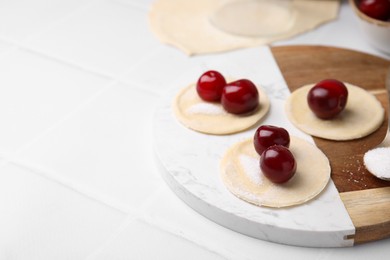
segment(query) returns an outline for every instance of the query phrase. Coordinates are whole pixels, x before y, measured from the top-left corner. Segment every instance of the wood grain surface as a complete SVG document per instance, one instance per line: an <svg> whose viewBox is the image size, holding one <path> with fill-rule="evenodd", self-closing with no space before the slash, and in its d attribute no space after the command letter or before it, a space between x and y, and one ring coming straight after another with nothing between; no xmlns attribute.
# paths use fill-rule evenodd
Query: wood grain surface
<svg viewBox="0 0 390 260"><path fill-rule="evenodd" d="M388 127L388 110L389 104L385 84L386 74L390 67L390 61L385 59L352 50L323 46L283 46L270 48L291 91L310 83L314 83L327 78L333 78L359 86L373 93L379 100L386 111L385 120L380 128L369 136L360 139L348 141L334 141L313 137L316 144L329 158L332 169L332 178L356 228L355 243L361 243L381 239L390 236L390 182L378 179L368 172L363 163L363 157L365 152L375 147L382 142L386 135ZM373 217L375 211L382 217Z"/></svg>
<svg viewBox="0 0 390 260"><path fill-rule="evenodd" d="M380 188L340 193L340 195L356 229L356 234L352 237L348 237L349 239L353 238L355 244L369 242L385 238L390 237L390 187L386 187L384 188Z"/></svg>

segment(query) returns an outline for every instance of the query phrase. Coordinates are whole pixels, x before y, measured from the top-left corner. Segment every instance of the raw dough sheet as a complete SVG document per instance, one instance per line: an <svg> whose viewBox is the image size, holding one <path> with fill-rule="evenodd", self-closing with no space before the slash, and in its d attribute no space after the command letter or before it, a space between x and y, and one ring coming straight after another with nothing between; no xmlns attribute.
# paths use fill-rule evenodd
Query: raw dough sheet
<svg viewBox="0 0 390 260"><path fill-rule="evenodd" d="M152 6L149 15L149 21L152 30L161 42L175 46L184 52L189 55L211 53L227 51L241 48L252 47L271 43L275 41L289 38L313 29L324 23L331 21L337 17L340 3L339 0L293 0L292 6L295 13L294 24L285 32L274 36L260 37L248 37L240 36L228 33L212 25L210 18L221 0L156 0ZM238 15L246 16L243 13ZM276 22L275 26L280 26Z"/></svg>

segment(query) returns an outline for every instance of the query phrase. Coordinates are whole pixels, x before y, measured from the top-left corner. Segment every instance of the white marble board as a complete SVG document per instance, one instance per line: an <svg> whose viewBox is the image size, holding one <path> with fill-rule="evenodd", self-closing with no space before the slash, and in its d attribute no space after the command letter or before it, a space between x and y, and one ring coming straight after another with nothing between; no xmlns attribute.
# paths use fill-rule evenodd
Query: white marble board
<svg viewBox="0 0 390 260"><path fill-rule="evenodd" d="M179 89L172 89L157 108L154 119L154 141L156 158L160 166L162 175L174 193L196 211L213 221L232 230L260 239L290 245L313 247L340 247L353 246L354 240L345 238L355 233L355 228L342 202L334 184L331 180L323 192L314 199L302 205L279 209L255 206L239 199L229 192L220 179L219 170L219 163L225 151L235 143L248 137L252 137L258 125L246 131L237 134L221 136L207 135L190 130L179 123L174 116L171 105L174 97ZM260 54L266 77L263 82L254 82L265 87L271 101L271 110L261 124L271 124L285 127L293 135L301 137L313 143L312 138L296 129L287 119L284 112L284 99L288 93L288 89L268 47L260 48Z"/></svg>

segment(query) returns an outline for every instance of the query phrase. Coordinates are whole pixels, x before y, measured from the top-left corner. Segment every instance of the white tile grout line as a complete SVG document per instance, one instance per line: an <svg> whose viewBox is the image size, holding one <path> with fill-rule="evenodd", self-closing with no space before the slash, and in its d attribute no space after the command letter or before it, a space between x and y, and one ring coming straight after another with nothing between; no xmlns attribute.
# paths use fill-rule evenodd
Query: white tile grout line
<svg viewBox="0 0 390 260"><path fill-rule="evenodd" d="M43 58L51 60L70 67L84 72L105 78L107 78L115 81L119 84L121 83L127 85L145 93L150 94L155 96L160 94L158 92L150 91L152 90L142 88L135 82L123 79L123 75L128 71L130 71L134 68L141 64L146 60L150 59L155 53L159 51L159 49L154 49L156 50L150 52L141 59L140 58L139 62L128 68L121 74L117 75L97 70L89 68L88 66L84 66L73 62L69 60L58 57L54 55L48 54L35 49L33 49L26 45L19 44L12 48L12 50L6 51L7 52L0 55L9 55L13 52L19 50L23 50L34 54Z"/></svg>
<svg viewBox="0 0 390 260"><path fill-rule="evenodd" d="M0 57L4 57L13 53L20 48L19 47L19 46L13 44L8 42L5 42L10 45L8 49L9 50L3 51L5 52L0 53Z"/></svg>
<svg viewBox="0 0 390 260"><path fill-rule="evenodd" d="M91 253L91 254L87 259L97 256L100 253L113 241L117 238L122 231L126 229L129 223L136 220L140 221L152 227L185 240L198 246L203 249L226 259L231 259L232 252L224 250L218 250L214 249L195 237L188 234L185 234L173 226L164 222L158 221L146 214L145 211L150 205L154 201L159 197L163 189L162 187L156 190L142 202L142 206L138 209L134 209L114 198L108 195L103 194L95 189L88 187L85 185L80 185L73 181L67 178L62 176L51 169L45 169L41 166L36 165L32 163L17 159L16 157L7 157L2 161L0 161L0 168L8 164L11 164L17 167L25 169L46 179L54 182L79 194L127 215L120 225L107 239L104 243ZM238 256L237 259L243 259L242 256Z"/></svg>
<svg viewBox="0 0 390 260"><path fill-rule="evenodd" d="M96 97L118 83L117 81L112 81L111 83L97 92L56 123L52 125L13 154L9 155L3 154L3 159L0 163L0 167L3 167L9 163L21 168L24 168L31 172L70 189L80 194L121 212L128 215L128 218L135 218L149 225L179 237L195 244L210 252L216 253L221 256L225 255L210 249L207 245L203 245L200 241L196 241L196 239L191 239L176 231L171 226L161 227L158 222L154 221L143 212L150 204L161 192L161 188L152 193L143 203L143 205L140 209L136 210L129 207L125 204L110 196L104 195L96 190L97 189L90 188L84 185L80 185L73 181L60 175L51 169L45 169L41 166L36 165L31 162L24 161L17 158L18 154L20 153L38 141L47 134L60 125L74 114L87 105L95 100ZM116 231L119 232L123 229Z"/></svg>
<svg viewBox="0 0 390 260"><path fill-rule="evenodd" d="M57 20L50 25L44 28L35 34L21 41L16 40L6 37L0 35L0 39L6 43L11 44L10 50L5 51L5 53L0 54L0 57L4 55L8 55L18 50L19 49L31 52L44 58L56 61L67 65L77 69L103 77L110 78L124 84L132 86L136 88L149 94L155 95L159 95L159 93L140 87L135 83L124 79L123 75L130 71L138 65L149 59L157 52L159 51L159 48L154 49L147 54L142 58L135 64L127 68L121 73L117 75L109 73L76 63L68 59L65 59L52 54L47 53L34 48L31 48L28 43L42 35L46 33L56 26L68 20L72 17L83 11L91 6L96 4L96 1L91 0L72 11L63 17ZM134 3L123 3L112 1L110 2L114 3L119 4L140 9L138 5Z"/></svg>
<svg viewBox="0 0 390 260"><path fill-rule="evenodd" d="M25 50L40 55L41 55L48 59L53 60L62 64L70 66L70 67L80 69L88 73L92 73L103 78L110 80L108 84L89 97L83 102L74 108L67 114L45 130L43 131L15 152L11 153L11 155L16 155L26 149L47 134L57 127L69 118L95 100L99 96L106 91L112 87L119 84L123 84L127 86L132 87L131 83L120 80L109 76L110 75L105 75L91 71L82 67L76 66L70 63L65 63L61 60L56 59L51 56L47 56L42 53L38 53L30 49ZM134 86L133 90L142 92L146 94L154 96L159 96L156 93ZM14 48L17 49L21 48L24 49L24 47L19 46ZM3 154L6 158L7 155L4 152Z"/></svg>
<svg viewBox="0 0 390 260"><path fill-rule="evenodd" d="M6 43L11 44L10 49L0 54L0 57L4 55L8 55L20 49L33 53L47 59L49 59L82 71L89 73L105 78L110 79L111 83L104 87L75 108L68 114L33 139L13 154L16 155L48 133L70 117L75 113L93 101L95 97L99 96L100 94L116 84L123 84L132 87L137 90L151 95L158 96L159 94L136 86L139 84L132 84L132 82L121 79L121 76L117 77L108 73L94 70L89 68L45 53L31 48L27 45L20 42L5 38L0 36L0 40L2 40ZM61 18L52 23L51 25L43 29L36 34L29 37L30 40L43 34L62 22L66 21L71 17L97 3L96 1L90 0ZM160 49L156 49L155 51L151 51L144 58L140 59L140 63L154 55L154 53ZM137 66L135 63L131 68L127 68L126 72ZM7 155L3 153L3 157L7 157ZM130 6L134 6L131 4L124 4ZM111 1L117 3L119 2Z"/></svg>
<svg viewBox="0 0 390 260"><path fill-rule="evenodd" d="M143 222L148 225L163 231L192 243L210 252L218 255L226 259L230 259L233 252L228 252L224 250L217 250L213 249L209 246L200 240L195 238L194 237L184 233L178 229L171 225L164 222L158 221L148 215L144 213L147 209L151 207L151 203L161 196L161 193L167 189L160 187L147 198L140 209L140 215L136 216L138 220ZM245 260L241 255L237 259ZM189 206L186 203L185 206ZM164 180L164 184L167 185L165 182Z"/></svg>
<svg viewBox="0 0 390 260"><path fill-rule="evenodd" d="M30 147L65 122L70 118L89 104L93 102L96 98L109 89L119 83L114 80L108 84L92 95L83 102L74 108L69 113L64 116L30 140L30 141L26 143L15 152L5 153L3 152L0 154L2 161L0 161L0 168L8 163L11 163L18 166L29 169L36 173L40 174L40 175L69 187L77 191L79 188L74 187L70 181L64 178L57 174L52 174L48 173L54 171L48 171L34 165L25 161L18 159L18 155L22 152ZM127 212L127 208L122 206L117 207L113 206L112 207L124 212ZM105 204L110 205L110 203L102 202ZM86 194L90 194L87 191Z"/></svg>
<svg viewBox="0 0 390 260"><path fill-rule="evenodd" d="M96 256L128 226L131 221L138 219L149 225L193 243L210 252L228 259L224 254L211 249L206 245L194 239L190 239L178 231L168 225L162 226L151 218L147 216L142 212L160 193L162 189L158 189L147 198L140 210L135 210L109 196L99 194L96 190L77 184L66 178L65 178L51 170L49 171L26 162L17 159L17 155L57 127L81 109L90 103L103 92L115 85L122 83L131 86L131 82L122 80L115 75L85 67L68 60L62 59L31 48L26 44L19 41L4 37L0 37L5 43L11 44L10 49L1 54L0 56L4 56L9 55L18 50L23 49L44 57L93 74L112 79L111 83L104 87L74 109L60 120L55 123L11 155L2 154L2 159L0 162L0 167L3 167L9 163L19 167L24 168L32 172L72 190L80 194L128 215L120 226L107 240L104 244L87 258ZM67 14L63 17L51 23L51 25L44 28L36 34L26 38L24 41L28 42L42 35L56 26L88 8L96 2L91 0ZM136 3L113 2L142 9L147 11L144 6ZM148 53L140 62L142 62L155 54L156 50ZM146 92L153 95L159 94L137 87L138 90ZM137 63L130 68L125 69L128 71L137 66Z"/></svg>
<svg viewBox="0 0 390 260"><path fill-rule="evenodd" d="M165 233L167 233L191 243L209 252L227 260L231 259L232 252L227 252L213 249L201 241L192 237L187 236L178 230L169 225L156 221L144 213L142 213L149 205L153 201L160 195L163 189L159 188L149 196L137 214L132 215L128 215L122 223L103 244L91 253L85 260L92 260L96 257L100 255L106 248L110 246L115 240L132 222L139 221L149 226L159 230ZM241 255L235 259L243 259Z"/></svg>
<svg viewBox="0 0 390 260"><path fill-rule="evenodd" d="M245 260L242 255L232 257L233 252L219 249L221 248L213 248L202 240L194 236L184 232L176 228L172 225L162 222L157 221L145 214L139 218L139 221L146 223L146 224L162 231L170 234L185 240L209 252L219 256L226 259L238 259Z"/></svg>
<svg viewBox="0 0 390 260"><path fill-rule="evenodd" d="M49 25L37 30L37 32L36 33L29 36L26 36L24 39L20 40L16 40L9 37L0 36L0 40L1 39L5 41L16 45L22 45L21 42L22 41L28 42L44 34L56 26L67 20L78 13L83 11L93 5L96 4L96 0L89 0L83 4L66 14L60 18L53 21Z"/></svg>
<svg viewBox="0 0 390 260"><path fill-rule="evenodd" d="M104 73L93 71L87 68L81 67L76 64L70 63L36 51L27 47L19 45L15 45L7 54L8 54L18 49L23 49L41 55L45 57L68 65L103 77L108 77L113 78L111 82L74 109L60 120L55 123L11 155L3 154L2 153L3 159L0 163L0 167L1 167L9 163L19 167L25 168L32 172L57 183L87 197L128 215L125 221L111 237L107 240L105 244L90 256L98 255L110 242L116 238L119 234L129 223L133 219L138 219L149 225L186 240L210 252L218 255L223 258L230 259L227 255L232 255L228 252L219 252L212 249L208 246L194 238L190 238L184 235L179 231L168 225L164 225L155 221L151 218L142 213L142 208L145 208L159 194L159 190L156 190L144 203L140 210L135 210L130 208L126 205L109 196L102 195L95 190L73 182L55 173L51 170L44 170L25 161L18 160L17 155L21 152L29 147L61 124L81 109L90 103L103 92L115 85L122 83L129 86L130 82L118 80L114 78L115 76ZM138 91L143 91L149 94L155 95L157 93L146 91L137 87ZM149 55L152 56L153 52ZM143 58L140 62L144 60Z"/></svg>
<svg viewBox="0 0 390 260"><path fill-rule="evenodd" d="M86 260L92 260L97 257L102 253L103 253L106 248L110 246L110 244L118 238L123 231L127 228L129 224L135 221L135 217L131 215L128 215L122 222L118 228L116 228L115 232L114 230L111 234L100 246L92 251L85 259Z"/></svg>
<svg viewBox="0 0 390 260"><path fill-rule="evenodd" d="M149 11L149 7L143 4L140 4L136 2L126 2L111 0L87 0L86 3L82 4L69 12L60 18L53 21L49 25L37 30L35 34L28 36L21 40L16 40L11 37L3 36L0 35L0 39L13 44L23 46L21 45L25 45L21 42L30 42L35 39L46 33L52 29L56 26L68 20L79 13L89 8L102 2L111 2L109 3L125 6L129 8L134 8L141 11L147 12Z"/></svg>
<svg viewBox="0 0 390 260"><path fill-rule="evenodd" d="M229 259L227 252L219 252L212 249L208 246L194 238L187 237L169 225L161 226L159 222L154 221L143 213L141 213L143 208L145 208L158 195L159 191L158 189L152 194L146 200L140 210L135 210L107 195L103 195L94 189L92 189L74 182L57 174L52 170L45 170L31 163L17 159L17 155L38 141L43 137L52 131L77 112L90 103L103 92L115 85L123 82L113 80L111 83L104 87L78 106L68 114L41 133L14 153L10 155L2 154L3 159L0 163L0 167L2 167L9 163L19 167L24 168L47 179L55 182L80 194L128 215L128 219L138 219L149 225L186 240L210 252L218 255L224 258ZM129 220L125 220L126 222L114 233L102 247L97 249L97 253L93 253L92 256L97 254L104 249L104 245L109 244L127 225Z"/></svg>
<svg viewBox="0 0 390 260"><path fill-rule="evenodd" d="M213 249L202 241L186 234L184 234L179 230L171 225L157 221L147 215L145 211L156 198L160 196L163 188L160 188L155 191L143 201L142 206L138 209L134 209L114 198L97 191L96 189L90 188L85 185L80 185L75 182L56 173L53 170L43 169L42 166L38 166L28 162L19 160L15 158L5 158L5 160L0 162L0 168L4 166L8 163L20 168L23 168L48 180L52 181L79 194L127 215L118 228L107 238L103 244L93 251L86 259L90 259L97 256L115 240L127 227L130 223L137 220L161 231L165 232L194 244L209 252L217 255L226 259L231 259L232 252L229 252ZM242 259L242 255L240 257L236 259Z"/></svg>
<svg viewBox="0 0 390 260"><path fill-rule="evenodd" d="M129 7L133 7L139 9L143 11L147 11L149 10L149 6L145 5L146 4L141 4L137 2L133 1L129 2L126 1L126 2L119 0L108 0L111 2L119 5L123 5Z"/></svg>
<svg viewBox="0 0 390 260"><path fill-rule="evenodd" d="M107 239L101 246L96 249L88 256L87 256L86 260L92 259L102 253L104 249L108 247L128 226L130 223L136 221L136 220L141 218L144 214L142 213L148 206L151 202L155 200L157 196L161 193L162 188L160 186L160 188L156 190L147 198L145 200L139 210L135 211L132 212L132 214L128 214L124 221L121 224Z"/></svg>
<svg viewBox="0 0 390 260"><path fill-rule="evenodd" d="M16 151L11 153L9 156L11 158L16 156L34 144L53 130L60 126L62 123L66 121L95 100L98 97L112 87L118 84L118 82L114 80L113 81L112 81L105 86L89 97L83 102L74 108L67 114L54 123L21 147Z"/></svg>
<svg viewBox="0 0 390 260"><path fill-rule="evenodd" d="M126 214L138 215L139 213L124 203L120 202L112 197L107 195L104 195L100 192L93 188L91 188L85 185L81 185L70 179L62 176L51 169L46 169L31 162L24 161L14 158L5 158L5 160L0 166L3 167L8 164L11 164L15 166L26 170L32 173L40 176L46 179L63 186L75 192L95 201L100 203L113 209Z"/></svg>

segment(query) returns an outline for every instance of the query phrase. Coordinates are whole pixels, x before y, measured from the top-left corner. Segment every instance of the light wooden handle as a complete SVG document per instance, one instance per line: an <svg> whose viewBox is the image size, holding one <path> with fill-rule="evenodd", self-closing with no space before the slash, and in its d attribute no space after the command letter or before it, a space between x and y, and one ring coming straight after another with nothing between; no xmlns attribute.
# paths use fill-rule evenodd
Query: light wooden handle
<svg viewBox="0 0 390 260"><path fill-rule="evenodd" d="M356 229L356 234L352 237L348 237L348 239L354 239L355 243L356 244L368 242L390 237L390 187L386 187L384 188L380 188L348 192L340 193L340 196L347 210Z"/></svg>

